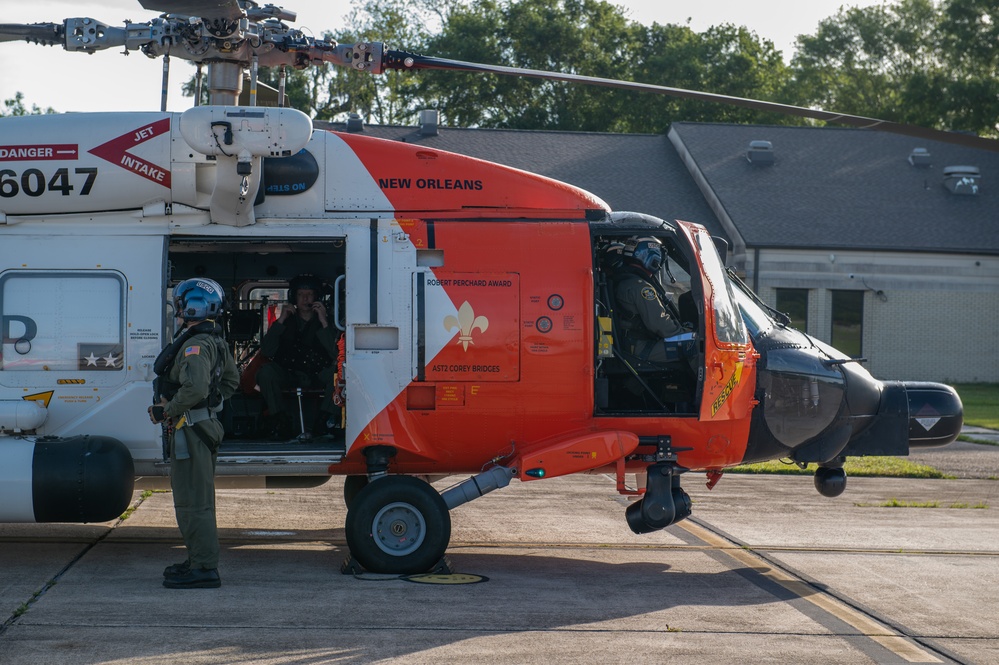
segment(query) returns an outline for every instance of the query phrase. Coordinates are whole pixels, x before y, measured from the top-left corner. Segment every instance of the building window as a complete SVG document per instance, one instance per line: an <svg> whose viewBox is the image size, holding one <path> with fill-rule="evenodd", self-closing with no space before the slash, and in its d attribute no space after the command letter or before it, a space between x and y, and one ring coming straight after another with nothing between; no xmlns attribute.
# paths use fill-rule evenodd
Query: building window
<svg viewBox="0 0 999 665"><path fill-rule="evenodd" d="M831 345L851 357L860 357L862 353L863 309L864 292L851 290L832 290L832 318Z"/></svg>
<svg viewBox="0 0 999 665"><path fill-rule="evenodd" d="M807 331L808 293L808 289L798 289L776 288L776 309L785 314L790 318L792 327L802 331Z"/></svg>

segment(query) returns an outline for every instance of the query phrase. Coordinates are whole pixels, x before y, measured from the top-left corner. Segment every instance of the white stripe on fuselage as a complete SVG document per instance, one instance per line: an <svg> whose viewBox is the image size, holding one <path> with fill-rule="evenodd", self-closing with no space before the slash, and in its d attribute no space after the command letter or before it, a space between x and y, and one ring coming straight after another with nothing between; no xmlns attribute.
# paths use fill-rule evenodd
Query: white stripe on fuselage
<svg viewBox="0 0 999 665"><path fill-rule="evenodd" d="M34 443L28 440L5 437L0 444L0 522L34 522L32 479Z"/></svg>

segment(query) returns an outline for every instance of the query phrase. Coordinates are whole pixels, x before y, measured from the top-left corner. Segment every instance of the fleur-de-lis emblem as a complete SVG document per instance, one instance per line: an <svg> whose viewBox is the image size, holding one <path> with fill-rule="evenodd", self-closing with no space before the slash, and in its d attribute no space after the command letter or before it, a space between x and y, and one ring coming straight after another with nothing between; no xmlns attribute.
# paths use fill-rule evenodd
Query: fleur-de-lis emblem
<svg viewBox="0 0 999 665"><path fill-rule="evenodd" d="M483 316L475 316L473 309L469 302L465 301L458 310L458 316L449 315L445 318L443 323L446 330L450 333L456 326L460 331L458 339L458 343L462 344L464 350L467 351L468 346L472 342L472 331L477 329L481 332L486 332L489 323L487 318Z"/></svg>

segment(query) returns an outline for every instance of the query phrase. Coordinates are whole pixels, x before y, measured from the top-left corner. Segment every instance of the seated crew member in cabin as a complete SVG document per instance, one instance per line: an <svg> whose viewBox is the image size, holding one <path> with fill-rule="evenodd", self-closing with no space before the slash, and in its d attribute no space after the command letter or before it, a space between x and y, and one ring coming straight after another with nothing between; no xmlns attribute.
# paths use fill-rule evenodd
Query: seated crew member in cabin
<svg viewBox="0 0 999 665"><path fill-rule="evenodd" d="M661 364L677 359L675 353L669 353L664 340L683 333L686 329L677 318L675 306L657 278L664 259L662 243L655 237L632 237L624 246L620 268L614 272L615 286L615 298L620 312L619 325L624 338L624 349L643 360Z"/></svg>
<svg viewBox="0 0 999 665"><path fill-rule="evenodd" d="M299 275L289 283L289 303L282 306L278 319L269 328L262 341L261 352L272 361L261 366L256 376L257 382L269 413L269 421L264 425L272 437L279 439L288 438L292 433L295 419L287 412L281 391L296 388L322 387L325 392L319 409L330 416L339 413L339 408L333 404L337 350L336 331L330 324L325 305L319 300L322 290L322 281L310 275Z"/></svg>

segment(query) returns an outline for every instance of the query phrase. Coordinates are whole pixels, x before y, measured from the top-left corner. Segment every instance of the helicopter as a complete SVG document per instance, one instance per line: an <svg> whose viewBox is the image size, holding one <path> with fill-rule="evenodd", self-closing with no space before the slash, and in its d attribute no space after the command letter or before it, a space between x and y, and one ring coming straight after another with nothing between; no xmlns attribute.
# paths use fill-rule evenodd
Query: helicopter
<svg viewBox="0 0 999 665"><path fill-rule="evenodd" d="M141 0L142 7L166 13L150 21L113 27L87 17L27 25L0 25L0 41L24 40L88 53L115 46L207 65L210 103L181 112L99 113L3 118L0 126L0 522L92 522L113 519L127 507L136 488L162 486L170 473L167 436L146 417L158 352L172 337L173 313L163 295L187 277L211 277L228 293L227 340L241 372L241 387L218 414L225 430L216 473L230 487L312 487L344 475L347 544L358 565L372 572L415 573L438 568L450 541L450 510L517 481L535 482L576 473L613 474L619 493L637 497L624 514L635 534L657 531L692 515L691 501L680 483L685 473L704 473L711 489L729 466L772 459L817 465L815 487L826 497L845 491L844 460L851 456L908 454L910 449L949 444L960 432L964 411L956 391L942 383L878 381L855 359L794 328L725 266L726 244L697 223L613 210L596 196L569 184L470 157L352 133L316 131L307 115L283 106L253 106L257 67L304 67L329 63L377 75L389 69L446 69L540 77L706 99L995 149L988 139L767 102L604 79L461 62L388 49L380 43L341 44L315 39L289 26L295 13L245 0ZM262 361L261 340L300 274L319 276L319 297L339 335L335 418L326 418L321 396L300 388L282 397L297 415L298 434L275 439L261 432L263 405L252 374ZM684 332L663 340L669 359L653 363L626 346L614 287L623 246L636 237L652 237L663 247L659 281L670 288L670 308ZM457 475L470 476L440 493L429 481ZM252 104L236 105L248 70Z"/></svg>

